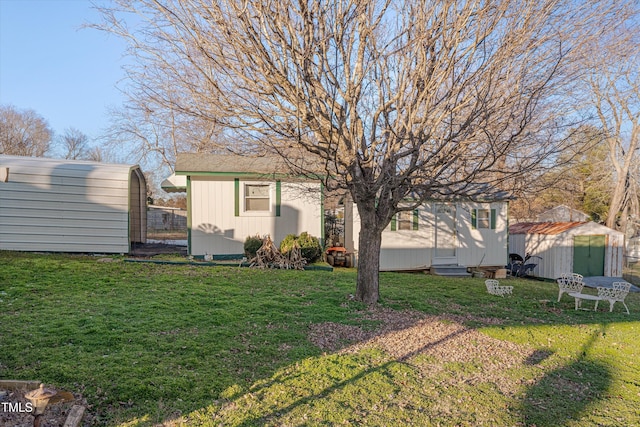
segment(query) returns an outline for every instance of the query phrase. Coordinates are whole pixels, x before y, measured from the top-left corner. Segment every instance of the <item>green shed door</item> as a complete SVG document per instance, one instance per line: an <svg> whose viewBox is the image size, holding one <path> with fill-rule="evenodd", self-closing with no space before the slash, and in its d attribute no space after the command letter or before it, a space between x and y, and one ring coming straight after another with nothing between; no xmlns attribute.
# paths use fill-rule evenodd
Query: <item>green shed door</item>
<svg viewBox="0 0 640 427"><path fill-rule="evenodd" d="M573 272L586 276L604 276L605 251L605 242L606 236L602 235L586 235L584 236L574 236L574 245Z"/></svg>

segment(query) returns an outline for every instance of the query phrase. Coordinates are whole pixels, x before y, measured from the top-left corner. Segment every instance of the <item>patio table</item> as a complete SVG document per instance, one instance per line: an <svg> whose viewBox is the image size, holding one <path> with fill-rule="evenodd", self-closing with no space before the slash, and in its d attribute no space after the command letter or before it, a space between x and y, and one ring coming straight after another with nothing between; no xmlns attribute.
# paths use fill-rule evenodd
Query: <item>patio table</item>
<svg viewBox="0 0 640 427"><path fill-rule="evenodd" d="M582 300L591 300L595 301L594 311L597 311L598 302L603 299L602 298L596 295L584 294L576 292L569 292L568 295L575 298L575 310L582 309L581 306Z"/></svg>

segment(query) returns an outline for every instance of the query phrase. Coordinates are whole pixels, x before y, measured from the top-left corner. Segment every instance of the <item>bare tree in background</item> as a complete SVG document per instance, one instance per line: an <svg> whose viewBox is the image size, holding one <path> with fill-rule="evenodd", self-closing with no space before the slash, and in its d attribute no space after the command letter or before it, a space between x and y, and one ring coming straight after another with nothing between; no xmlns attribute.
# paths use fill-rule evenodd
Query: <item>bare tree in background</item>
<svg viewBox="0 0 640 427"><path fill-rule="evenodd" d="M106 146L113 149L124 150L129 158L133 158L138 162L147 162L162 166L173 172L177 152L210 152L220 146L217 142L220 138L220 127L214 122L189 115L156 103L153 96L140 88L132 90L128 95L130 100L120 109L110 111L112 123L106 137ZM129 70L133 74L135 70ZM141 75L137 78L143 79Z"/></svg>
<svg viewBox="0 0 640 427"><path fill-rule="evenodd" d="M63 155L65 159L77 160L82 159L87 159L89 154L90 147L88 146L89 142L88 136L76 128L71 127L66 129L64 133L60 138L61 149L62 149L64 153Z"/></svg>
<svg viewBox="0 0 640 427"><path fill-rule="evenodd" d="M635 13L629 20L622 23L614 33L605 35L594 42L591 54L583 58L588 69L592 71L585 78L590 98L586 105L594 109L598 124L604 133L609 150L614 180L606 222L607 227L625 230L627 219L631 216L640 217L640 210L638 203L638 151L640 143L640 11L636 5Z"/></svg>
<svg viewBox="0 0 640 427"><path fill-rule="evenodd" d="M39 115L35 111L28 109L20 110L10 105L0 106L0 154L37 157L42 157L48 152L52 138L53 132L46 120Z"/></svg>
<svg viewBox="0 0 640 427"><path fill-rule="evenodd" d="M613 185L612 179L613 175L609 155L609 151L603 132L597 127L587 124L578 127L568 134L572 141L567 148L555 158L553 167L541 175L536 174L523 181L526 190L519 193L518 199L510 203L509 210L510 221L534 221L539 214L559 205L564 205L589 214L594 221L601 222L606 216Z"/></svg>
<svg viewBox="0 0 640 427"><path fill-rule="evenodd" d="M245 0L121 0L117 8L103 8L103 28L127 39L139 67L131 74L136 88L171 110L223 127L229 138L284 156L295 173L325 172L327 188L348 190L357 207L363 232L359 237L359 266L355 299L374 304L379 298L378 272L382 231L398 211L413 209L425 200L486 197L501 184L525 172L547 167L545 160L562 150L569 109L562 101L566 83L577 77L576 62L588 40L610 27L616 2L580 2L556 0L436 1L407 0L396 6L394 1L334 0ZM136 24L127 27L127 13L136 14Z"/></svg>

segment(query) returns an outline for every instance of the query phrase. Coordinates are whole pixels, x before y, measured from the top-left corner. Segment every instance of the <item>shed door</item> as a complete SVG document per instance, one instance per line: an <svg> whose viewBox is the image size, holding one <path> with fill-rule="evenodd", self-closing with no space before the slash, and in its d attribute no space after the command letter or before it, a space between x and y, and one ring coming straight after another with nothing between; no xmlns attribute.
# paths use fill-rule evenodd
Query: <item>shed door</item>
<svg viewBox="0 0 640 427"><path fill-rule="evenodd" d="M574 236L574 245L573 272L587 276L604 276L605 250L606 235L587 235L585 236Z"/></svg>

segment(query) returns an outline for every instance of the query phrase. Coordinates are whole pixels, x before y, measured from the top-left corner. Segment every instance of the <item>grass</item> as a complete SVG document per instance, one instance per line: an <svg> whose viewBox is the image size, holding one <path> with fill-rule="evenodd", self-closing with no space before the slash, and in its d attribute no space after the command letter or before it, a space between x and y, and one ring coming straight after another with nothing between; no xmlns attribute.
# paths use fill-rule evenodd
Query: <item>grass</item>
<svg viewBox="0 0 640 427"><path fill-rule="evenodd" d="M379 425L606 426L639 425L640 387L640 294L628 295L629 316L618 302L612 314L605 303L598 312L575 311L570 297L557 303L557 288L551 283L512 279L514 297L504 299L487 295L482 279L447 279L418 274L381 274L382 306L400 311L408 309L435 316L443 338L432 339L405 331L392 331L379 336L389 347L343 341L340 351L323 350L309 340L310 327L325 324L337 330L342 325L366 332L382 327L379 320L368 317L366 308L348 298L355 286L355 271L263 271L244 268L127 263L116 257L113 262L100 262L93 257L0 252L0 378L39 380L56 387L82 393L87 400L93 424L113 426L194 425ZM407 337L417 340L415 348L403 349Z"/></svg>

